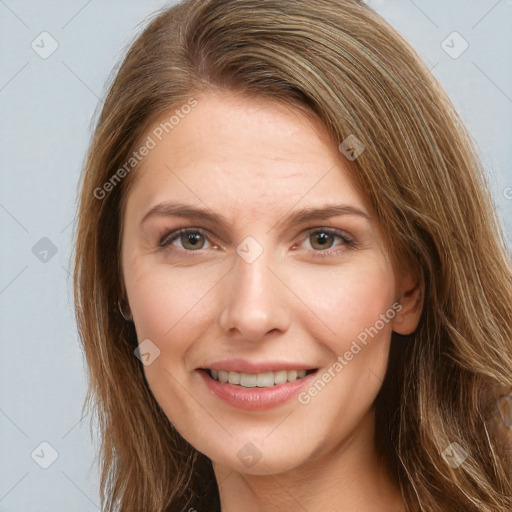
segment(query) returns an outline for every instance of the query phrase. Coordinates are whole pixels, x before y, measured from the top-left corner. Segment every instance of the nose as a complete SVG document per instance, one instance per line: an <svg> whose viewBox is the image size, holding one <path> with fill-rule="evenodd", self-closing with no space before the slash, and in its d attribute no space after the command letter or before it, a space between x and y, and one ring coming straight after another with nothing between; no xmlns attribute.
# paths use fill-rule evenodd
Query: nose
<svg viewBox="0 0 512 512"><path fill-rule="evenodd" d="M288 329L290 322L290 308L286 302L290 294L285 285L282 278L272 267L269 254L265 251L254 261L249 263L237 255L232 269L228 275L223 292L223 304L219 319L220 327L227 336L234 336L242 340L248 340L254 342L264 339L265 335L273 331L283 332Z"/></svg>

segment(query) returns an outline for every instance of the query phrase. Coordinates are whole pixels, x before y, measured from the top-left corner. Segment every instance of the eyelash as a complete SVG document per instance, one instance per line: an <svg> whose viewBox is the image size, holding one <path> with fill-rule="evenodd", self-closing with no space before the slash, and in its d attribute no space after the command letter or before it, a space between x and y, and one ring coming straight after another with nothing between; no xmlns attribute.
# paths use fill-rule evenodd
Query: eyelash
<svg viewBox="0 0 512 512"><path fill-rule="evenodd" d="M327 249L325 250L316 250L312 249L315 257L335 256L345 251L347 246L353 248L357 248L357 246L353 239L343 232L332 228L314 228L307 231L305 239L314 234L325 233L341 239L343 248L338 250ZM199 233L211 243L207 234L202 228L182 228L177 230L166 233L160 241L158 246L163 249L170 250L171 243L180 238L182 234ZM182 252L192 254L187 254L187 257L194 257L196 253L200 253L202 249L196 250L189 250L183 249Z"/></svg>

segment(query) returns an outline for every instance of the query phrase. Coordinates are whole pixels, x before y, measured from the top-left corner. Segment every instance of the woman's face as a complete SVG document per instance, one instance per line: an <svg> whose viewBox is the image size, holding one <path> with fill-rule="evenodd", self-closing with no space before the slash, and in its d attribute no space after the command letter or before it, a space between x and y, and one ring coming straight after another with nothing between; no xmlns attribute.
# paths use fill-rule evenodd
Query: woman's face
<svg viewBox="0 0 512 512"><path fill-rule="evenodd" d="M349 439L367 444L372 431L373 403L385 375L391 330L405 333L415 328L396 300L415 284L407 277L395 276L371 212L349 178L349 163L321 130L301 115L272 103L264 103L227 93L199 96L197 105L162 136L161 131L148 132L156 144L142 160L126 205L121 259L128 300L136 329L148 384L160 406L183 437L218 464L251 474L276 473L304 466L316 456L327 456Z"/></svg>

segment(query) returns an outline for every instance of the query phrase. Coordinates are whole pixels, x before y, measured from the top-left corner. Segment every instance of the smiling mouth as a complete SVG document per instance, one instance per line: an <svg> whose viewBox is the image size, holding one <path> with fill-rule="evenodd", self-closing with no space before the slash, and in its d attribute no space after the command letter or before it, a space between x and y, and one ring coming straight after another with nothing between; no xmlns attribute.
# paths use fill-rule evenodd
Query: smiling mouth
<svg viewBox="0 0 512 512"><path fill-rule="evenodd" d="M316 373L317 369L303 370L289 370L271 371L259 373L241 373L233 371L202 369L200 370L204 372L211 378L222 383L227 383L238 386L248 388L266 388L275 386L289 382L293 382L301 379L312 373Z"/></svg>

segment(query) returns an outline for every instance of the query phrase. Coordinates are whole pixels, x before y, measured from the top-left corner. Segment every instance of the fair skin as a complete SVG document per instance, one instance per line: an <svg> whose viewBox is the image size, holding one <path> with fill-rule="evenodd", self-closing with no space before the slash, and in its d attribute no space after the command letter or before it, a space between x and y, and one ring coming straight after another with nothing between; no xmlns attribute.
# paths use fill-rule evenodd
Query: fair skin
<svg viewBox="0 0 512 512"><path fill-rule="evenodd" d="M374 402L386 370L391 330L407 335L416 329L422 307L413 274L395 274L373 215L350 179L351 165L327 137L319 123L313 123L297 111L232 94L216 92L198 97L198 105L144 158L129 195L124 218L122 265L128 301L139 341L150 339L161 353L144 371L151 391L170 420L184 438L212 460L224 512L269 512L281 510L395 512L405 509L397 486L375 454ZM324 375L364 329L372 326L399 300L402 307L368 342L308 403L301 403L295 395L280 405L262 410L248 410L226 402L210 390L202 368L234 357L258 363L273 361L305 364L317 370L313 378ZM186 203L226 217L226 225L197 217L152 215L140 223L150 208L163 201ZM353 208L329 218L288 223L287 218L299 209L337 204ZM195 245L184 234L160 248L163 237L183 227L196 234ZM236 250L250 236L250 251L263 251L248 263ZM259 459L251 465L240 453ZM351 238L352 247L340 235Z"/></svg>

